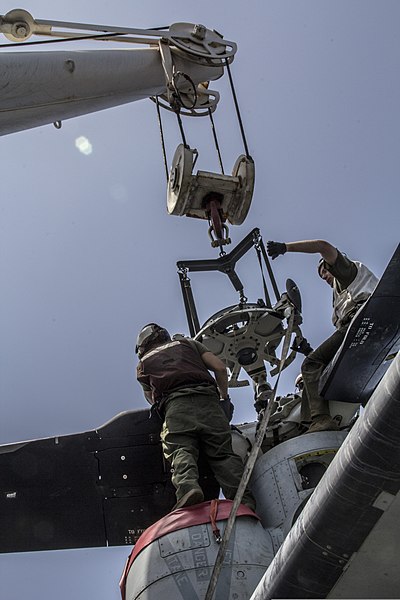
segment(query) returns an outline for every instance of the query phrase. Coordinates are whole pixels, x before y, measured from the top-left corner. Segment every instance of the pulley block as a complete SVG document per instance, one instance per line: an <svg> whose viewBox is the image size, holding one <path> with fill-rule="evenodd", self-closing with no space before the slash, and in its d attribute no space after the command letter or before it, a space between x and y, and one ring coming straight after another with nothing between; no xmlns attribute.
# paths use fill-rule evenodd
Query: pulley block
<svg viewBox="0 0 400 600"><path fill-rule="evenodd" d="M199 24L195 25L183 22L171 25L169 29L170 38L176 47L195 56L210 60L232 59L238 47L234 42L226 40L218 33Z"/></svg>
<svg viewBox="0 0 400 600"><path fill-rule="evenodd" d="M196 152L182 144L177 147L173 160L168 183L167 200L167 209L169 214L180 216L186 216L209 220L209 210L207 210L207 201L211 194L218 194L220 198L221 222L226 220L233 225L242 225L248 213L253 195L255 174L254 163L252 159L244 155L239 156L235 164L231 175L227 175L203 171L199 171L194 175L192 171L194 163L193 157Z"/></svg>

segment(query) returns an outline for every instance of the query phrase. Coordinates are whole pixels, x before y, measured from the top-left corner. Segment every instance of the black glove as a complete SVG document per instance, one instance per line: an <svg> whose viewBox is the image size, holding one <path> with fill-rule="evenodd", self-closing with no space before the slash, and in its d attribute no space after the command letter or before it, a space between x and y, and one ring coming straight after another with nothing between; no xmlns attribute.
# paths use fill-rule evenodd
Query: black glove
<svg viewBox="0 0 400 600"><path fill-rule="evenodd" d="M268 241L267 244L267 252L268 254L272 259L273 260L279 256L285 254L287 250L286 244L280 242Z"/></svg>
<svg viewBox="0 0 400 600"><path fill-rule="evenodd" d="M220 405L226 416L227 417L229 422L230 422L233 416L234 410L234 406L230 399L229 395L224 399L220 399Z"/></svg>
<svg viewBox="0 0 400 600"><path fill-rule="evenodd" d="M294 343L291 347L291 349L295 351L303 354L307 357L313 350L306 338L302 338L302 339L299 343L299 344Z"/></svg>
<svg viewBox="0 0 400 600"><path fill-rule="evenodd" d="M255 401L254 406L255 409L257 413L260 413L260 411L268 407L268 399L261 399L263 400L259 400Z"/></svg>

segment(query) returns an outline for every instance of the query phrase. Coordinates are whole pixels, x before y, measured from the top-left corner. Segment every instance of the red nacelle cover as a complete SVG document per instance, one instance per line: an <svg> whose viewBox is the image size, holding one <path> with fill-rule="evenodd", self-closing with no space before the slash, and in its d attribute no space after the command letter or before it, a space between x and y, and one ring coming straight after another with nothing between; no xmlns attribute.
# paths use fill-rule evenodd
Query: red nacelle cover
<svg viewBox="0 0 400 600"><path fill-rule="evenodd" d="M207 501L202 503L176 510L168 514L148 528L140 537L134 547L128 559L121 578L120 585L122 600L125 600L125 590L126 580L130 569L137 555L146 547L154 541L164 536L173 531L201 524L208 523L211 521L211 505L213 501ZM228 520L233 502L229 500L219 500L218 504L217 521ZM258 516L249 508L245 505L241 504L238 509L236 517L246 516L250 516L258 519Z"/></svg>

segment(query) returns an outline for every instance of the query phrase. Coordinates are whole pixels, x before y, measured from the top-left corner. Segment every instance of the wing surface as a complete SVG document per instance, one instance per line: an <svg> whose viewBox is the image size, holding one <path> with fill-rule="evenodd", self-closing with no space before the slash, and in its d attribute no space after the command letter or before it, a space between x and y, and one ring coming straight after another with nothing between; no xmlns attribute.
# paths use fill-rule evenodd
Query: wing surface
<svg viewBox="0 0 400 600"><path fill-rule="evenodd" d="M98 429L76 434L5 445L0 448L0 552L14 552L114 545L132 545L146 528L169 512L176 501L173 487L170 480L170 469L163 459L160 438L161 421L155 416L149 419L149 410L123 412ZM205 473L201 480L206 496L217 497L220 489L210 474Z"/></svg>

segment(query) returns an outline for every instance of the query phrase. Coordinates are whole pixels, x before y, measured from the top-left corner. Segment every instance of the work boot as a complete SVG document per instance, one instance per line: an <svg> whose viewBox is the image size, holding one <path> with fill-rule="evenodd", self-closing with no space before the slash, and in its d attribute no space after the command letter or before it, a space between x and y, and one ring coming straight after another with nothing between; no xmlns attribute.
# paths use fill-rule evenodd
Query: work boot
<svg viewBox="0 0 400 600"><path fill-rule="evenodd" d="M243 504L253 511L254 512L256 512L256 506L255 501L251 500L242 500L242 504Z"/></svg>
<svg viewBox="0 0 400 600"><path fill-rule="evenodd" d="M330 415L325 414L323 415L319 415L312 419L312 422L307 432L307 433L311 433L323 431L335 431L339 430L337 423L332 419Z"/></svg>
<svg viewBox="0 0 400 600"><path fill-rule="evenodd" d="M204 494L200 488L193 488L181 497L177 502L172 509L172 511L181 508L194 505L200 503L204 501Z"/></svg>
<svg viewBox="0 0 400 600"><path fill-rule="evenodd" d="M245 505L249 508L250 508L254 513L256 509L256 505L255 500L251 493L249 492L245 492L245 494L243 496L241 503Z"/></svg>

